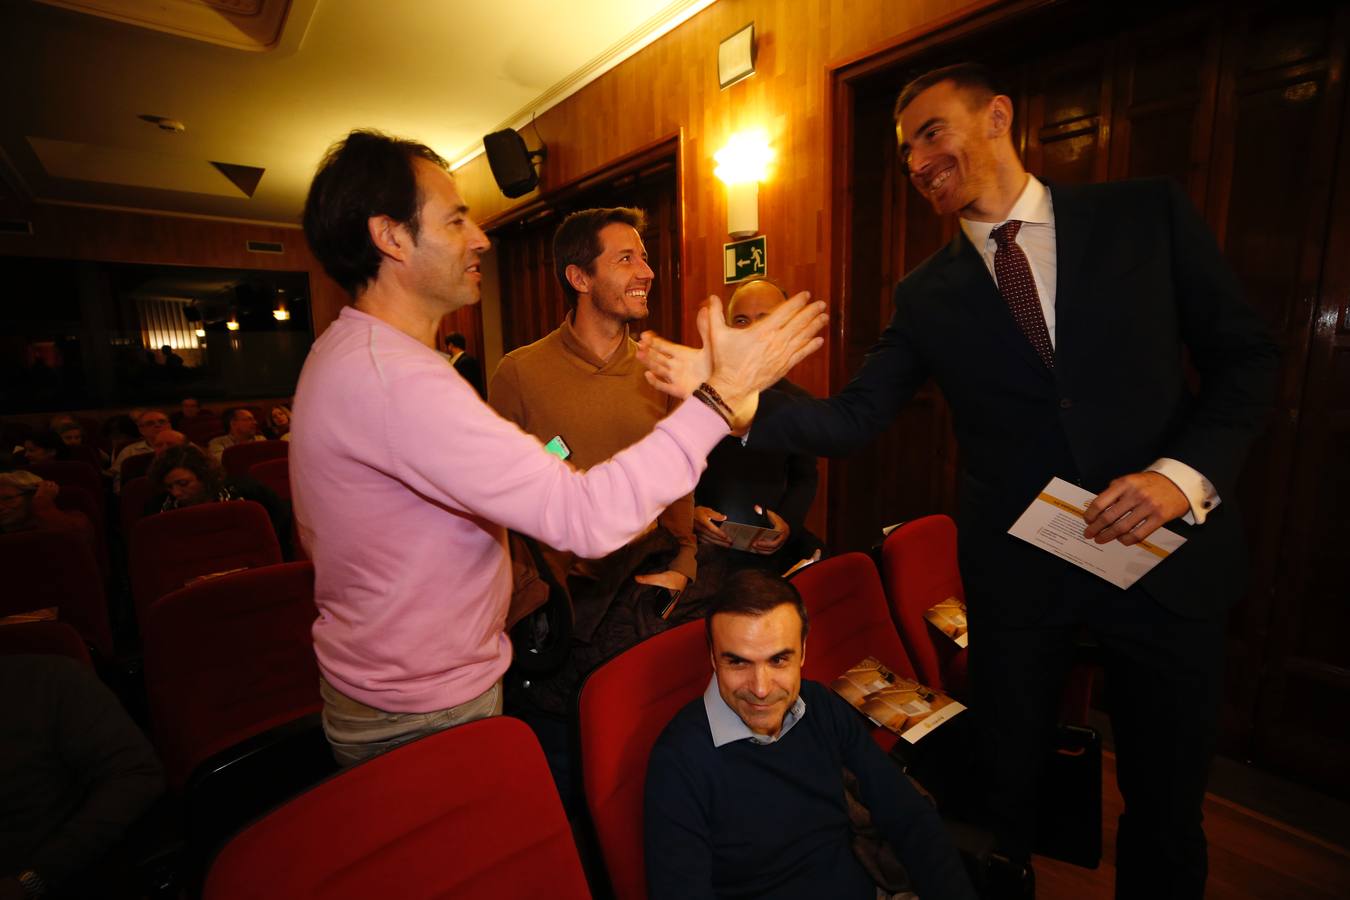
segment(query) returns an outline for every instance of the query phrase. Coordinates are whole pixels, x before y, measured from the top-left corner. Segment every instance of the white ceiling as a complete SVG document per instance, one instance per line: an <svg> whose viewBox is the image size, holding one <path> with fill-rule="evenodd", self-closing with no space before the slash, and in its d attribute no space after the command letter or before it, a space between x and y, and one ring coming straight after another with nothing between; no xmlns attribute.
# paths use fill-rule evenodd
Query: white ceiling
<svg viewBox="0 0 1350 900"><path fill-rule="evenodd" d="M373 127L424 141L453 162L481 149L482 135L543 110L714 1L704 0L289 0L290 12L275 48L258 52L234 49L26 0L0 0L0 61L6 110L0 117L0 171L26 199L166 211L257 221L296 223L313 169L327 146L355 127ZM214 162L265 169L251 199L210 164ZM187 126L184 133L169 133L137 118L145 113L179 120ZM201 5L201 0L120 0L123 6Z"/></svg>

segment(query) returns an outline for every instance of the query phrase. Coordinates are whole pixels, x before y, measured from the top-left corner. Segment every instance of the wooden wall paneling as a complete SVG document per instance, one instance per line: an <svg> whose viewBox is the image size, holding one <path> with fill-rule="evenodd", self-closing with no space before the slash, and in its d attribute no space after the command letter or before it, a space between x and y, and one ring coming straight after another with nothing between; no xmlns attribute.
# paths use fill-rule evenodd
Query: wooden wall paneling
<svg viewBox="0 0 1350 900"><path fill-rule="evenodd" d="M1027 110L1027 138L1026 163L1031 171L1045 180L1067 185L1103 180L1107 172L1106 140L1109 134L1110 58L1107 41L1101 40L1065 51L1050 59L1041 59L1031 67L1035 73L1026 81L1028 94L1023 105Z"/></svg>
<svg viewBox="0 0 1350 900"><path fill-rule="evenodd" d="M1286 354L1280 399L1297 402L1278 417L1268 455L1271 470L1292 474L1291 492L1276 494L1272 485L1243 484L1264 502L1261 550L1277 549L1270 580L1251 608L1264 616L1264 676L1253 714L1253 756L1271 766L1293 771L1331 792L1350 797L1350 776L1343 763L1350 752L1350 728L1342 712L1350 701L1350 657L1343 638L1350 623L1344 576L1345 548L1350 531L1336 509L1350 498L1350 482L1343 464L1350 446L1350 276L1344 248L1350 245L1350 115L1344 81L1350 42L1350 5L1304 8L1258 7L1246 23L1245 67L1238 73L1238 140L1244 143L1235 160L1235 186L1244 167L1265 163L1266 180L1283 189L1279 196L1262 184L1260 207L1235 195L1229 221L1250 216L1242 225L1230 224L1230 235L1253 248L1253 231L1271 258L1267 278L1258 282L1257 306L1280 327ZM1250 160L1243 154L1258 151L1244 146L1259 133L1269 159ZM1279 236L1261 238L1256 216L1264 217L1264 230Z"/></svg>

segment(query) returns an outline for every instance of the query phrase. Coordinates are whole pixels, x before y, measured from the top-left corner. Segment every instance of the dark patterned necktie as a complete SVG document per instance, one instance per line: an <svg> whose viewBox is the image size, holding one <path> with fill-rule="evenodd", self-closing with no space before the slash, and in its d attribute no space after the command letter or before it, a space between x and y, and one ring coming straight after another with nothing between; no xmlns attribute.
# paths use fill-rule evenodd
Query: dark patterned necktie
<svg viewBox="0 0 1350 900"><path fill-rule="evenodd" d="M997 247L994 259L995 275L999 292L1007 304L1017 325L1048 368L1054 369L1054 349L1049 336L1038 294L1027 257L1015 240L1023 222L1012 219L992 232Z"/></svg>

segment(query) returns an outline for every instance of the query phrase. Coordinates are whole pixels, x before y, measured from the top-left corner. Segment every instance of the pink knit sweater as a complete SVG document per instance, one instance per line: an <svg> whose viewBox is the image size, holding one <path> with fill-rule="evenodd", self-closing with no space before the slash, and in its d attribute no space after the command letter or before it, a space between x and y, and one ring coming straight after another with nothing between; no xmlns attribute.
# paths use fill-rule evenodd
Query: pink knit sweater
<svg viewBox="0 0 1350 900"><path fill-rule="evenodd" d="M675 499L691 491L704 468L706 455L728 431L722 419L701 403L686 403L660 423L649 437L581 475L542 449L538 441L491 411L440 354L390 325L348 306L312 348L301 375L295 401L290 456L291 485L300 538L315 563L318 616L312 632L320 670L339 691L370 706L393 712L422 712L451 707L481 694L499 678L510 663L510 644L503 631L511 586L505 527L590 558L600 557L625 544Z"/></svg>

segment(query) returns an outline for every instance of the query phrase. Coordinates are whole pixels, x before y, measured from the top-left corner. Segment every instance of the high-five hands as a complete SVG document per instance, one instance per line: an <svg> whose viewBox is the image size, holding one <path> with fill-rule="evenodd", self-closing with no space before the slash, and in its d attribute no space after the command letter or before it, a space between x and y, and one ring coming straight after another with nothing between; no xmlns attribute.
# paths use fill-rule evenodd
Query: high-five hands
<svg viewBox="0 0 1350 900"><path fill-rule="evenodd" d="M736 329L726 324L721 300L714 294L698 313L697 324L702 344L698 350L660 338L650 331L642 333L637 357L647 368L646 378L655 388L678 398L687 398L702 382L711 385L734 412L733 433L745 433L757 407L759 392L777 382L796 364L822 346L825 338L817 336L828 320L823 301L811 301L809 292L800 292L751 327Z"/></svg>
<svg viewBox="0 0 1350 900"><path fill-rule="evenodd" d="M1169 479L1161 473L1146 471L1115 478L1090 504L1084 514L1088 525L1083 536L1101 545L1116 539L1127 546L1139 543L1164 524L1185 514L1191 509L1184 493Z"/></svg>

